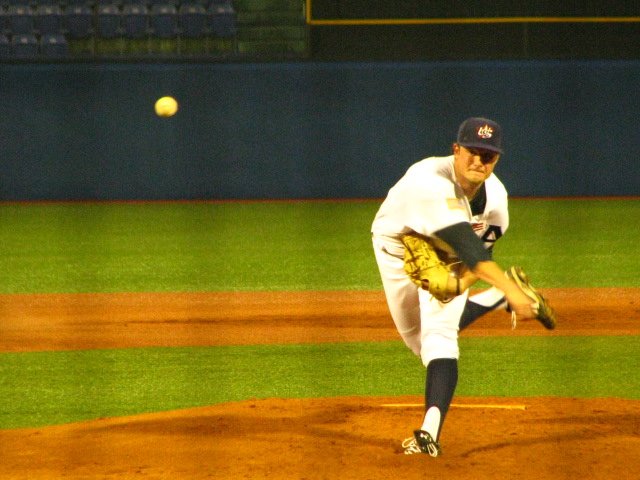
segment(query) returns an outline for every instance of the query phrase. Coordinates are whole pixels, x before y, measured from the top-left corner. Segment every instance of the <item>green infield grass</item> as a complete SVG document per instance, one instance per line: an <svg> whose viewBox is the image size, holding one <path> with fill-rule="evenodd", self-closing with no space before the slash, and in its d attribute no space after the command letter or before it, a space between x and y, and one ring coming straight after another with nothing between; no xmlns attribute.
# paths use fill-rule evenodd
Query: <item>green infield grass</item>
<svg viewBox="0 0 640 480"><path fill-rule="evenodd" d="M13 428L72 422L88 419L185 408L255 398L299 398L356 395L422 395L425 370L418 359L399 342L354 342L316 345L291 345L124 349L87 351L15 353L0 355L0 397L4 401L0 417L0 428ZM503 396L618 397L640 399L640 344L637 337L531 337L461 338L460 380L456 395Z"/></svg>

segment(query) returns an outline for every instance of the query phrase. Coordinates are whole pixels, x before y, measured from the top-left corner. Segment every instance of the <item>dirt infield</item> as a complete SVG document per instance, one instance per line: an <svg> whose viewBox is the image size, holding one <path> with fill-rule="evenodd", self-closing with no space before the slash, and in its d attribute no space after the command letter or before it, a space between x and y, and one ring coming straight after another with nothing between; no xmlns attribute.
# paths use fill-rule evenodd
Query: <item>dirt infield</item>
<svg viewBox="0 0 640 480"><path fill-rule="evenodd" d="M398 340L398 336L390 319L382 291L348 291L320 292L291 292L218 293L78 294L0 295L0 351L62 350L156 346L197 346L290 343L306 343ZM544 293L554 305L561 320L559 328L551 335L640 335L640 289L556 289ZM466 336L516 335L550 335L535 322L521 322L516 331L511 331L508 317L502 312L488 314L462 333Z"/></svg>
<svg viewBox="0 0 640 480"><path fill-rule="evenodd" d="M92 421L37 429L0 430L0 479L70 478L75 479L111 478L232 479L322 479L453 478L457 480L486 479L638 479L640 470L640 402L620 399L482 398L456 397L444 430L443 457L403 456L399 444L421 417L421 397L350 397L346 398L250 400L195 409ZM80 295L0 295L0 351L7 352L152 346L223 345L262 343L305 343L397 340L381 292L309 292L301 293L219 293ZM489 314L463 334L467 336L517 335L640 335L640 289L571 289L545 291L560 315L559 329L549 334L534 323L521 322L517 330L511 332L507 315Z"/></svg>

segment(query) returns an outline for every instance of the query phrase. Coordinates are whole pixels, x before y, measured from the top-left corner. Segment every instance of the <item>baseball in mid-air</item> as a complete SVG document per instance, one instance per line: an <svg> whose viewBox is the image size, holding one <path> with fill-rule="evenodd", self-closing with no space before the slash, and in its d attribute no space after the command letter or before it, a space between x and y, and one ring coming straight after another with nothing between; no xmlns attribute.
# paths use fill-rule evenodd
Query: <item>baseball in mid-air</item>
<svg viewBox="0 0 640 480"><path fill-rule="evenodd" d="M160 117L170 117L176 114L178 110L178 104L175 98L168 96L163 96L156 101L154 106L156 114Z"/></svg>

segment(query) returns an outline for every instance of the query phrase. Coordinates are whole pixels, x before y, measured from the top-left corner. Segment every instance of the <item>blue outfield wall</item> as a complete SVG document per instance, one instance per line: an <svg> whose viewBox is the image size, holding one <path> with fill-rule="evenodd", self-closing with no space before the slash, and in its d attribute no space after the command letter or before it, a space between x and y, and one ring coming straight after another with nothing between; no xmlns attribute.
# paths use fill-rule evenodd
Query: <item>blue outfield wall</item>
<svg viewBox="0 0 640 480"><path fill-rule="evenodd" d="M496 170L513 196L639 195L640 184L640 61L518 61L502 62L183 64L0 64L1 200L122 199L263 199L286 198L381 198L410 164L426 156L448 154L459 122L469 115L485 115L500 121L505 131L506 152ZM152 110L155 99L170 93L181 103L178 115L167 119L157 118Z"/></svg>

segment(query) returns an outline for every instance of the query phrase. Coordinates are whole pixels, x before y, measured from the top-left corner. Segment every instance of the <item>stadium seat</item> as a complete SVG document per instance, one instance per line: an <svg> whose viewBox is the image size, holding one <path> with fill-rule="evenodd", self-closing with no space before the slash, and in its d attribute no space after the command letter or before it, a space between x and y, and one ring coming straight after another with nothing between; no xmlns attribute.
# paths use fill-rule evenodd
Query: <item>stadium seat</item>
<svg viewBox="0 0 640 480"><path fill-rule="evenodd" d="M76 39L81 39L86 38L92 35L93 31L92 21L93 17L92 9L86 5L68 5L64 10L63 14L64 18L64 22L69 38Z"/></svg>
<svg viewBox="0 0 640 480"><path fill-rule="evenodd" d="M38 40L34 34L17 34L12 36L11 43L13 57L21 59L29 59L37 57L39 49L38 46Z"/></svg>
<svg viewBox="0 0 640 480"><path fill-rule="evenodd" d="M39 4L36 8L34 20L35 28L40 35L62 33L62 11L59 5L49 4Z"/></svg>
<svg viewBox="0 0 640 480"><path fill-rule="evenodd" d="M148 22L149 24L148 10L145 4L141 3L131 3L123 6L122 11L123 33L126 38L135 39L146 37L148 32Z"/></svg>
<svg viewBox="0 0 640 480"><path fill-rule="evenodd" d="M109 0L99 4L96 10L96 16L95 20L96 26L96 34L94 38L94 49L96 55L109 57L121 55L126 44L126 40L123 37L123 26L122 10L116 0Z"/></svg>
<svg viewBox="0 0 640 480"><path fill-rule="evenodd" d="M0 4L7 6L7 7L12 5L17 6L30 6L34 3L30 0L3 0Z"/></svg>
<svg viewBox="0 0 640 480"><path fill-rule="evenodd" d="M120 9L115 3L105 3L98 6L96 14L96 33L100 38L110 39L118 37L121 35L121 29L122 17Z"/></svg>
<svg viewBox="0 0 640 480"><path fill-rule="evenodd" d="M178 20L180 31L182 36L188 38L199 38L205 36L207 33L207 13L205 7L201 4L197 2L189 2L181 4L178 13Z"/></svg>
<svg viewBox="0 0 640 480"><path fill-rule="evenodd" d="M176 7L172 4L156 4L151 7L150 16L150 22L151 32L153 36L161 38L173 38L177 35L178 27L178 20Z"/></svg>
<svg viewBox="0 0 640 480"><path fill-rule="evenodd" d="M35 28L34 19L34 11L30 6L18 5L9 5L6 12L6 25L13 35L26 34L32 34Z"/></svg>
<svg viewBox="0 0 640 480"><path fill-rule="evenodd" d="M121 7L124 7L130 5L138 6L142 4L146 6L147 7L149 7L150 1L148 0L118 0Z"/></svg>
<svg viewBox="0 0 640 480"><path fill-rule="evenodd" d="M45 34L40 37L40 52L42 56L49 58L63 58L69 56L69 46L65 37L60 33L55 34Z"/></svg>
<svg viewBox="0 0 640 480"><path fill-rule="evenodd" d="M8 37L4 34L0 34L0 59L6 59L11 57L12 55L10 42Z"/></svg>
<svg viewBox="0 0 640 480"><path fill-rule="evenodd" d="M216 36L223 38L229 38L235 36L237 30L236 21L236 13L232 3L233 2L228 1L224 2L212 2L208 9L209 19L211 30Z"/></svg>
<svg viewBox="0 0 640 480"><path fill-rule="evenodd" d="M147 0L147 4L151 10L153 6L158 5L170 5L177 9L182 2L179 0Z"/></svg>

